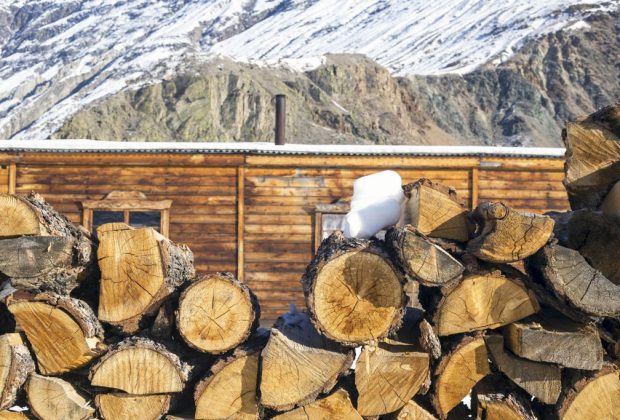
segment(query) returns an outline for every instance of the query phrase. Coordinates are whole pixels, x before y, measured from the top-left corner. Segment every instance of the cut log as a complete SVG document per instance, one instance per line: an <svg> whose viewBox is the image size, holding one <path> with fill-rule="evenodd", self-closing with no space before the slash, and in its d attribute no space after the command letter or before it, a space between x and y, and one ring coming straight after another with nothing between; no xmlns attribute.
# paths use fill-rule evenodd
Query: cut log
<svg viewBox="0 0 620 420"><path fill-rule="evenodd" d="M58 419L75 420L84 420L93 418L94 413L94 409L84 397L80 395L70 383L62 379L54 377L49 377L36 374L32 374L27 383L26 389L29 407L34 415L41 420L54 420Z"/></svg>
<svg viewBox="0 0 620 420"><path fill-rule="evenodd" d="M509 279L500 272L496 271L485 274L468 276L445 296L439 303L433 319L435 330L439 336L444 336L459 333L496 328L524 318L537 312L539 308L537 301L531 292L516 279Z"/></svg>
<svg viewBox="0 0 620 420"><path fill-rule="evenodd" d="M573 122L567 123L563 135L566 151L565 175L564 184L567 190L570 203L573 210L584 208L598 209L603 199L608 193L613 185L620 179L620 104L604 108L583 119Z"/></svg>
<svg viewBox="0 0 620 420"><path fill-rule="evenodd" d="M256 393L258 381L258 369L260 352L265 345L268 338L268 332L260 329L245 345L238 347L231 356L222 358L213 365L205 378L199 382L195 389L194 396L196 407L194 418L199 419L220 419L224 418L247 419L258 419L260 413Z"/></svg>
<svg viewBox="0 0 620 420"><path fill-rule="evenodd" d="M176 393L182 392L190 372L190 366L182 362L177 355L169 351L163 346L148 339L136 337L127 339L116 345L100 358L90 369L89 377L92 386L104 387L124 391L130 394L141 395Z"/></svg>
<svg viewBox="0 0 620 420"><path fill-rule="evenodd" d="M537 314L503 328L506 347L518 356L529 360L559 364L563 367L586 370L598 370L602 367L604 352L597 329L591 325L586 325L575 322L549 309L545 309Z"/></svg>
<svg viewBox="0 0 620 420"><path fill-rule="evenodd" d="M476 412L476 419L493 420L537 420L538 418L531 407L530 398L517 388L511 385L507 379L499 374L489 376L476 385L472 394L472 405Z"/></svg>
<svg viewBox="0 0 620 420"><path fill-rule="evenodd" d="M347 392L342 389L338 389L330 395L304 406L282 414L273 417L273 420L298 420L319 419L348 420L362 420L362 416L356 410L353 406Z"/></svg>
<svg viewBox="0 0 620 420"><path fill-rule="evenodd" d="M148 395L134 395L119 393L113 393L111 394L100 394L95 397L95 404L101 416L105 420L156 420L160 419L167 413L170 408L171 396L166 394Z"/></svg>
<svg viewBox="0 0 620 420"><path fill-rule="evenodd" d="M478 226L477 236L468 242L467 247L468 252L483 260L498 263L514 262L532 255L547 243L553 232L554 221L550 217L532 213L519 212L499 202L483 202L470 214Z"/></svg>
<svg viewBox="0 0 620 420"><path fill-rule="evenodd" d="M467 217L467 211L458 199L455 190L423 178L416 182L403 187L407 199L402 217L399 226L410 225L423 235L463 242L469 240L470 227Z"/></svg>
<svg viewBox="0 0 620 420"><path fill-rule="evenodd" d="M190 285L182 294L179 301L179 308L177 312L177 326L182 337L190 346L200 351L218 354L228 351L245 341L258 326L260 311L257 298L246 285L241 283L230 273L221 273L213 275L208 275Z"/></svg>
<svg viewBox="0 0 620 420"><path fill-rule="evenodd" d="M490 372L486 347L483 337L464 337L453 349L442 358L436 370L434 380L434 388L432 402L441 418L447 418L449 412L457 406L470 392L473 387Z"/></svg>
<svg viewBox="0 0 620 420"><path fill-rule="evenodd" d="M620 286L612 283L600 272L591 267L582 255L577 251L551 243L526 260L526 267L531 276L538 282L550 289L558 299L587 314L595 316L608 316L612 317L620 315Z"/></svg>
<svg viewBox="0 0 620 420"><path fill-rule="evenodd" d="M409 400L404 407L397 411L389 415L385 416L386 420L436 420L436 417L429 412L413 400Z"/></svg>
<svg viewBox="0 0 620 420"><path fill-rule="evenodd" d="M186 246L177 246L151 228L134 229L124 223L110 223L99 227L97 231L100 242L97 255L101 274L101 281L98 313L100 320L115 326L126 333L135 333L139 328L140 322L145 315L154 315L164 299L180 285L194 277L193 254Z"/></svg>
<svg viewBox="0 0 620 420"><path fill-rule="evenodd" d="M412 346L390 341L390 343L381 343L376 346L368 345L363 347L355 369L355 383L358 394L357 403L357 410L364 417L381 415L393 412L403 407L419 390L421 386L427 378L429 371L429 355Z"/></svg>
<svg viewBox="0 0 620 420"><path fill-rule="evenodd" d="M600 209L604 214L620 223L620 180L614 184L614 185L610 191L604 199L601 205Z"/></svg>
<svg viewBox="0 0 620 420"><path fill-rule="evenodd" d="M4 411L0 411L0 420L27 420L29 419L23 412L19 411L15 411L3 410Z"/></svg>
<svg viewBox="0 0 620 420"><path fill-rule="evenodd" d="M36 296L14 294L8 301L8 307L19 326L23 329L36 357L39 372L46 375L55 375L71 371L84 366L105 351L106 346L103 342L103 330L95 315L89 306L81 300L49 294L41 294Z"/></svg>
<svg viewBox="0 0 620 420"><path fill-rule="evenodd" d="M385 239L387 245L396 261L405 274L427 286L441 286L460 279L464 270L463 265L442 248L428 240L416 232L410 225L400 228L392 228L387 231Z"/></svg>
<svg viewBox="0 0 620 420"><path fill-rule="evenodd" d="M504 340L502 335L493 334L485 337L485 341L491 355L493 361L498 368L515 383L530 394L546 404L552 404L556 403L561 391L561 369L557 365L548 363L536 362L517 357L507 352L504 348Z"/></svg>
<svg viewBox="0 0 620 420"><path fill-rule="evenodd" d="M9 408L15 403L19 391L30 373L34 372L35 368L34 362L27 347L24 343L20 334L16 333L10 333L0 336L0 411Z"/></svg>
<svg viewBox="0 0 620 420"><path fill-rule="evenodd" d="M365 240L353 239L346 239L340 231L336 231L322 243L317 253L302 278L302 282L307 306L316 327L329 338L351 346L383 338L399 327L404 311L405 297L401 281L403 277L376 243Z"/></svg>
<svg viewBox="0 0 620 420"><path fill-rule="evenodd" d="M313 326L308 316L304 313L289 313L280 317L272 329L268 342L262 352L262 363L260 385L261 405L279 411L283 411L312 402L319 394L329 392L334 386L339 376L351 366L354 354L354 350L344 348L320 335Z"/></svg>
<svg viewBox="0 0 620 420"><path fill-rule="evenodd" d="M559 417L562 420L605 419L620 419L620 378L617 367L609 366L591 375L584 376L576 372L566 372L564 383L565 389L557 406Z"/></svg>

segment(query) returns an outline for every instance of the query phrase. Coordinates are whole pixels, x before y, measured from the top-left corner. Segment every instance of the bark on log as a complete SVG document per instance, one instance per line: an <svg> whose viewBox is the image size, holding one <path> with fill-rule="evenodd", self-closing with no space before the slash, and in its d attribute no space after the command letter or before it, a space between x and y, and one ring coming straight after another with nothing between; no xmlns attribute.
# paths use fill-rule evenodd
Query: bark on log
<svg viewBox="0 0 620 420"><path fill-rule="evenodd" d="M467 211L457 197L456 191L452 188L447 187L424 178L403 187L407 199L402 217L399 226L410 225L423 234L428 236L464 242L468 240L471 228L467 218Z"/></svg>
<svg viewBox="0 0 620 420"><path fill-rule="evenodd" d="M258 419L261 412L259 407L256 393L258 382L259 356L261 351L264 347L268 338L268 331L259 329L246 344L237 348L231 356L223 357L212 366L206 377L199 382L195 389L194 396L196 408L194 419L220 419L224 418L247 419Z"/></svg>
<svg viewBox="0 0 620 420"><path fill-rule="evenodd" d="M443 336L460 333L480 330L497 328L536 313L539 309L538 302L532 293L518 280L505 277L500 271L483 274L466 276L456 287L449 291L438 304L433 319L433 324L438 335Z"/></svg>
<svg viewBox="0 0 620 420"><path fill-rule="evenodd" d="M456 407L470 392L474 385L490 373L487 351L484 340L481 336L476 337L465 337L456 344L453 350L443 356L435 372L433 384L434 386L432 402L440 417L445 419L450 411Z"/></svg>
<svg viewBox="0 0 620 420"><path fill-rule="evenodd" d="M32 412L38 419L45 420L55 420L59 419L74 420L84 420L93 418L94 412L94 408L90 404L88 400L78 393L71 383L56 377L49 377L36 374L32 374L27 382L26 389L29 406Z"/></svg>
<svg viewBox="0 0 620 420"><path fill-rule="evenodd" d="M137 337L131 337L115 345L92 366L89 373L89 377L92 386L109 388L124 391L130 394L141 395L176 393L182 392L190 374L190 366L182 362L177 355L171 352L162 345L145 338Z"/></svg>
<svg viewBox="0 0 620 420"><path fill-rule="evenodd" d="M404 312L405 298L402 285L402 275L376 243L364 240L346 239L340 231L336 231L322 243L315 257L307 268L302 280L306 304L316 328L329 338L348 345L355 345L381 339L398 328Z"/></svg>
<svg viewBox="0 0 620 420"><path fill-rule="evenodd" d="M545 309L537 314L504 327L503 331L506 347L520 357L535 361L553 363L569 368L588 370L598 370L602 368L604 352L597 329L592 325L577 323L549 309Z"/></svg>
<svg viewBox="0 0 620 420"><path fill-rule="evenodd" d="M166 394L146 395L135 395L119 393L113 393L111 394L100 394L95 397L95 404L103 420L118 420L122 419L133 420L156 420L160 419L170 410L171 396Z"/></svg>
<svg viewBox="0 0 620 420"><path fill-rule="evenodd" d="M468 242L467 249L470 253L483 260L498 263L514 262L532 255L547 243L553 232L554 221L550 217L532 213L519 212L499 202L483 202L470 215L476 221L478 228L477 236Z"/></svg>
<svg viewBox="0 0 620 420"><path fill-rule="evenodd" d="M362 416L356 410L353 406L347 392L342 389L338 389L328 396L304 406L282 414L273 417L273 420L302 420L315 419L352 420L362 420Z"/></svg>
<svg viewBox="0 0 620 420"><path fill-rule="evenodd" d="M11 333L0 336L0 410L4 410L11 407L15 403L19 391L30 373L34 372L35 368L34 362L27 347L24 343L20 334L16 333Z"/></svg>
<svg viewBox="0 0 620 420"><path fill-rule="evenodd" d="M541 401L546 404L555 404L561 392L561 369L557 365L548 363L536 362L514 356L504 349L504 341L503 336L495 334L485 336L485 341L495 365L508 377L520 387Z"/></svg>
<svg viewBox="0 0 620 420"><path fill-rule="evenodd" d="M578 371L565 371L563 394L557 404L558 416L560 420L605 419L615 419L620 418L620 374L615 366L610 365L595 373L588 375L583 375Z"/></svg>
<svg viewBox="0 0 620 420"><path fill-rule="evenodd" d="M186 246L177 246L151 228L134 229L124 223L110 223L99 227L97 231L100 243L97 255L101 274L101 282L98 313L101 320L117 327L125 333L135 333L139 328L140 321L147 315L154 315L164 299L180 285L194 277L193 254Z"/></svg>
<svg viewBox="0 0 620 420"><path fill-rule="evenodd" d="M84 366L104 352L106 347L103 341L103 330L95 315L89 306L81 300L49 294L40 294L35 296L23 294L16 294L8 298L7 304L16 321L23 330L34 352L40 373L47 375L55 375L71 371Z"/></svg>
<svg viewBox="0 0 620 420"><path fill-rule="evenodd" d="M509 383L505 377L500 374L495 374L487 377L474 387L471 403L476 412L476 419L493 420L537 420L538 418L531 406L529 397L525 393Z"/></svg>
<svg viewBox="0 0 620 420"><path fill-rule="evenodd" d="M386 420L437 420L435 416L421 406L414 400L410 400L404 407L397 411L386 416L385 415Z"/></svg>
<svg viewBox="0 0 620 420"><path fill-rule="evenodd" d="M368 345L363 347L355 369L355 385L358 393L357 404L357 410L364 417L381 415L393 412L403 407L418 391L427 378L429 371L429 355L410 345L390 341L390 343L380 343L376 345Z"/></svg>
<svg viewBox="0 0 620 420"><path fill-rule="evenodd" d="M613 185L620 179L620 104L601 109L584 119L568 123L563 133L563 138L566 148L565 178L564 182L572 209L575 210L583 208L598 209L603 199L608 193Z"/></svg>
<svg viewBox="0 0 620 420"><path fill-rule="evenodd" d="M260 385L261 405L279 411L289 410L297 406L304 405L311 402L321 393L329 392L334 386L339 376L349 368L353 360L354 351L343 347L323 337L316 330L305 313L289 313L280 317L272 329L269 340L262 352L262 359Z"/></svg>
<svg viewBox="0 0 620 420"><path fill-rule="evenodd" d="M554 243L550 243L534 255L526 260L526 268L528 272L536 281L550 289L558 299L589 315L596 316L608 316L612 317L620 315L620 286L614 284L600 272L591 267L582 255L577 251L560 246Z"/></svg>
<svg viewBox="0 0 620 420"><path fill-rule="evenodd" d="M182 337L189 346L199 351L220 354L236 347L246 340L258 327L260 312L257 298L246 285L241 283L231 273L221 273L213 275L208 275L192 283L182 294L179 300L179 306L176 314L177 326Z"/></svg>
<svg viewBox="0 0 620 420"><path fill-rule="evenodd" d="M446 251L416 232L412 226L408 225L400 228L392 228L387 231L385 241L394 259L405 274L427 286L441 286L459 280L462 276L464 269L463 265Z"/></svg>

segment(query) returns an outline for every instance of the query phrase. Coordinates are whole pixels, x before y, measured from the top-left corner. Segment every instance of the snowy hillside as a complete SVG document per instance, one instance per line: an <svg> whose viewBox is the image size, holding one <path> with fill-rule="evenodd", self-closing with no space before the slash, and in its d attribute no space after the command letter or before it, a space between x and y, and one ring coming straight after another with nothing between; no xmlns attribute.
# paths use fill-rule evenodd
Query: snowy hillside
<svg viewBox="0 0 620 420"><path fill-rule="evenodd" d="M619 0L548 0L542 1L520 0L493 1L485 0L436 0L431 5L425 0L98 0L83 1L61 0L0 0L0 138L47 138L69 116L97 99L124 89L149 83L175 71L178 65L221 55L244 61L258 61L263 64L287 64L296 68L320 64L322 55L329 52L363 53L400 75L416 74L465 73L488 61L499 62L512 54L529 37L564 28L577 28L583 25L582 18L595 11L617 9Z"/></svg>

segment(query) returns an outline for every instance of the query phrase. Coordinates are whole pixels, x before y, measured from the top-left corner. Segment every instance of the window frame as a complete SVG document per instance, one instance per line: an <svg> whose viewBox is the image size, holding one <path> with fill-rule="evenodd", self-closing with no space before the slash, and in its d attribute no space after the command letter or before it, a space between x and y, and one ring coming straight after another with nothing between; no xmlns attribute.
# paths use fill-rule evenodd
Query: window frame
<svg viewBox="0 0 620 420"><path fill-rule="evenodd" d="M334 203L330 204L319 204L315 206L314 213L314 233L313 238L314 252L316 253L322 241L323 231L323 227L322 218L324 214L333 215L346 215L350 210L350 197L348 198L340 199Z"/></svg>

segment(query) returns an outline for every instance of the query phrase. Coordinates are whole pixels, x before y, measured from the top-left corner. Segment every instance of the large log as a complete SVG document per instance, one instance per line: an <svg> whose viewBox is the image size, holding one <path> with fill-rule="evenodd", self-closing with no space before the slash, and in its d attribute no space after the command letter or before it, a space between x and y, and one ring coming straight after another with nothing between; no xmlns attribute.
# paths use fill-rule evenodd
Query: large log
<svg viewBox="0 0 620 420"><path fill-rule="evenodd" d="M411 225L419 232L427 236L464 242L468 240L471 228L467 218L467 211L457 197L456 191L452 188L447 187L424 178L403 187L407 200L399 226Z"/></svg>
<svg viewBox="0 0 620 420"><path fill-rule="evenodd" d="M84 302L80 300L51 294L28 295L24 294L16 294L9 297L7 302L9 311L13 314L18 325L23 329L36 357L39 372L46 375L54 375L72 371L84 366L105 351L106 347L103 341L103 330L91 308Z"/></svg>
<svg viewBox="0 0 620 420"><path fill-rule="evenodd" d="M319 399L307 405L273 417L273 420L306 420L310 419L356 420L362 420L362 416L356 410L353 406L347 392L342 389L338 389L325 398Z"/></svg>
<svg viewBox="0 0 620 420"><path fill-rule="evenodd" d="M86 398L78 393L72 384L60 378L44 376L36 374L32 374L27 383L26 388L29 406L35 416L42 420L54 420L58 419L75 420L84 420L93 418L94 413L94 409Z"/></svg>
<svg viewBox="0 0 620 420"><path fill-rule="evenodd" d="M620 179L620 104L601 109L587 117L574 122L567 123L563 134L563 138L566 148L565 178L564 183L567 190L570 203L573 210L584 208L597 209L614 184Z"/></svg>
<svg viewBox="0 0 620 420"><path fill-rule="evenodd" d="M551 242L527 260L525 266L532 278L552 291L556 298L589 315L596 316L608 316L612 317L620 315L620 285L615 285L600 272L591 267L585 259L578 251L563 247Z"/></svg>
<svg viewBox="0 0 620 420"><path fill-rule="evenodd" d="M529 290L516 278L507 278L500 271L495 271L484 274L470 275L463 279L457 286L446 292L446 294L436 307L433 322L436 331L439 336L496 328L524 318L538 311L539 307L537 300Z"/></svg>
<svg viewBox="0 0 620 420"><path fill-rule="evenodd" d="M412 279L418 280L422 284L428 286L441 286L460 279L464 270L463 265L446 251L415 231L413 227L408 225L400 228L391 228L386 232L385 241L388 248L401 269Z"/></svg>
<svg viewBox="0 0 620 420"><path fill-rule="evenodd" d="M470 214L478 226L477 236L468 242L467 249L470 253L483 260L498 263L514 262L532 255L547 243L553 232L554 221L550 217L532 213L525 213L517 211L499 202L483 202Z"/></svg>
<svg viewBox="0 0 620 420"><path fill-rule="evenodd" d="M171 400L171 395L164 394L146 395L135 395L120 393L112 393L110 394L100 394L95 397L95 404L103 420L118 420L122 419L133 420L159 420L167 413L170 408Z"/></svg>
<svg viewBox="0 0 620 420"><path fill-rule="evenodd" d="M329 338L345 344L354 345L384 338L392 331L398 328L404 312L405 298L401 282L403 277L377 243L365 240L353 239L346 239L340 231L336 231L322 243L315 257L310 264L301 280L308 310L317 329Z"/></svg>
<svg viewBox="0 0 620 420"><path fill-rule="evenodd" d="M355 384L358 396L357 401L357 409L360 414L365 417L387 414L402 408L418 391L427 378L429 371L429 355L414 346L392 341L375 345L368 345L363 347L355 368Z"/></svg>
<svg viewBox="0 0 620 420"><path fill-rule="evenodd" d="M186 246L177 246L151 228L134 229L124 223L111 223L100 226L97 230L100 243L97 254L101 275L101 280L98 315L100 320L117 327L125 333L135 333L139 328L140 322L146 315L154 315L164 299L180 285L194 277L193 254Z"/></svg>
<svg viewBox="0 0 620 420"><path fill-rule="evenodd" d="M220 273L212 275L208 275L192 283L180 296L176 319L179 332L188 345L200 351L216 354L220 354L232 349L245 341L258 326L260 311L257 298L246 285L241 283L230 273Z"/></svg>
<svg viewBox="0 0 620 420"><path fill-rule="evenodd" d="M343 347L327 339L318 333L305 313L289 313L280 317L272 329L269 340L262 353L260 384L261 405L279 412L310 403L321 393L329 392L334 386L338 378L350 367L353 360L354 351Z"/></svg>
<svg viewBox="0 0 620 420"><path fill-rule="evenodd" d="M0 410L4 410L11 407L15 403L19 391L30 373L34 372L35 368L34 362L27 347L24 343L20 334L16 333L8 333L0 336Z"/></svg>
<svg viewBox="0 0 620 420"><path fill-rule="evenodd" d="M495 365L508 377L519 386L530 394L546 404L552 404L556 403L561 391L561 369L557 365L548 363L536 362L514 356L504 349L504 341L503 336L495 334L485 336L485 341Z"/></svg>
<svg viewBox="0 0 620 420"><path fill-rule="evenodd" d="M593 325L577 323L549 309L545 309L537 314L504 327L503 331L506 345L517 356L535 361L555 363L568 368L587 370L599 370L603 364L603 349L597 329Z"/></svg>
<svg viewBox="0 0 620 420"><path fill-rule="evenodd" d="M435 371L433 387L432 403L440 417L445 419L451 410L455 408L470 392L476 384L491 372L489 366L486 346L483 337L465 337L456 344L453 349L443 356Z"/></svg>
<svg viewBox="0 0 620 420"><path fill-rule="evenodd" d="M90 368L89 377L92 386L109 388L136 395L144 395L178 393L183 391L191 370L190 366L180 360L178 356L160 344L148 339L139 337L131 337L115 345Z"/></svg>
<svg viewBox="0 0 620 420"><path fill-rule="evenodd" d="M557 405L559 420L605 419L620 419L620 374L615 366L610 365L590 375L583 375L578 371L567 371L564 378L564 391Z"/></svg>

